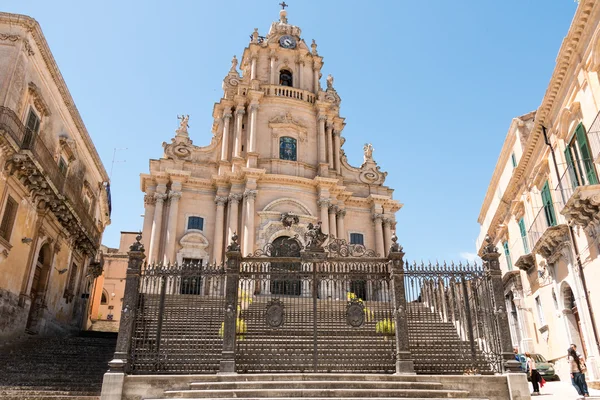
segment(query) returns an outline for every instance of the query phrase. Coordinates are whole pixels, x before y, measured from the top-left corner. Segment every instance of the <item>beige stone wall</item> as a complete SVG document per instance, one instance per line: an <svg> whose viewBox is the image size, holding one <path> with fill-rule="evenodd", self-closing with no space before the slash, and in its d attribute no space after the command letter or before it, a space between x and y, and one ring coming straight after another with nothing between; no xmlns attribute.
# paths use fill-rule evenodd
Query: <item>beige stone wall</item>
<svg viewBox="0 0 600 400"><path fill-rule="evenodd" d="M580 351L588 356L589 376L597 380L600 376L598 365L599 355L590 306L593 314L600 311L600 302L594 289L600 282L593 271L600 266L598 255L598 219L600 204L594 198L600 191L600 186L586 181L580 183L576 190L571 184L565 152L580 122L585 127L595 170L599 169L598 161L600 130L599 108L600 90L599 77L600 67L600 6L592 1L581 1L571 27L559 53L556 68L540 107L535 114L535 120L525 132L513 123L509 130L480 213L481 232L478 239L479 247L486 235L490 235L502 254L501 263L505 278L505 293L517 299L521 341L515 344L526 350L539 352L550 359L557 360L561 374L568 375L564 363L567 346L571 343L577 343ZM556 219L556 226L548 229L541 192L548 181ZM524 250L518 224L520 217L525 218L530 252ZM502 244L508 241L514 269L522 267L518 273L511 272ZM542 123L546 129L556 157L557 173L552 153L543 138ZM510 155L513 151L518 155L519 165L513 170ZM579 273L580 263L584 270L588 297ZM536 297L540 299L542 312L536 303ZM574 243L568 227L573 227ZM513 342L518 334L513 329Z"/></svg>
<svg viewBox="0 0 600 400"><path fill-rule="evenodd" d="M0 340L16 336L24 332L26 325L31 330L40 334L61 334L78 328L86 318L86 304L81 295L89 290L91 283L87 269L99 245L104 228L110 221L107 196L103 183L109 179L79 115L38 24L29 17L0 12L0 103L3 124L0 130L0 161L5 170L0 179L0 218L4 217L8 195L17 202L17 210L9 240L0 239L0 268L3 272L0 276ZM40 118L39 131L31 142L31 148L25 149L25 126L30 110ZM61 157L69 164L63 173L58 166ZM43 260L36 272L40 253Z"/></svg>

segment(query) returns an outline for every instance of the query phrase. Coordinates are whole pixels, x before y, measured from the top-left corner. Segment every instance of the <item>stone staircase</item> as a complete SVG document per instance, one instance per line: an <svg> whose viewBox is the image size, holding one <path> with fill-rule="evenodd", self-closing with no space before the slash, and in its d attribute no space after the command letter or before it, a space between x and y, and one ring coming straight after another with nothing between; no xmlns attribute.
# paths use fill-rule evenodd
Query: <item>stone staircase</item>
<svg viewBox="0 0 600 400"><path fill-rule="evenodd" d="M176 389L164 390L159 395L157 390L151 391L150 396L140 396L145 400L184 399L284 399L296 398L329 399L333 398L346 400L378 397L393 400L429 400L454 399L477 400L506 399L508 395L506 382L500 377L479 377L482 381L478 382L475 377L457 377L452 381L422 376L405 376L366 374L247 374L243 375L216 375L194 376L192 381ZM481 385L486 378L485 389L490 395L481 396ZM475 396L471 395L472 391L479 393Z"/></svg>
<svg viewBox="0 0 600 400"><path fill-rule="evenodd" d="M100 394L103 376L108 368L107 364L113 356L116 343L116 334L99 332L84 332L78 337L48 338L33 336L24 341L0 348L0 400L98 400Z"/></svg>
<svg viewBox="0 0 600 400"><path fill-rule="evenodd" d="M286 308L286 320L281 328L271 328L266 325L264 315L269 297L255 296L252 303L241 311L240 316L247 324L247 332L237 340L236 361L239 373L278 372L300 373L317 372L333 372L390 373L395 371L395 337L386 337L376 333L376 322L392 316L391 303L369 301L365 303L371 313L364 325L356 329L346 323L346 300L317 300L318 367L315 372L313 364L314 343L313 336L313 302L311 298L293 297L280 297ZM179 373L217 372L223 342L218 333L223 319L224 298L192 295L176 295L165 297L165 312L162 320L161 359L168 359L162 372ZM441 317L421 303L411 303L409 307L408 333L410 348L415 361L415 371L420 374L462 374L473 366L470 344L461 340L453 323L442 321ZM135 343L139 350L136 356L141 370L149 372L157 357L151 352L156 345L154 336L158 325L158 295L144 295L145 317L136 324ZM483 374L492 374L492 369L480 350L476 348L477 369ZM191 349L196 349L197 357L189 357ZM185 360L180 366L177 359Z"/></svg>

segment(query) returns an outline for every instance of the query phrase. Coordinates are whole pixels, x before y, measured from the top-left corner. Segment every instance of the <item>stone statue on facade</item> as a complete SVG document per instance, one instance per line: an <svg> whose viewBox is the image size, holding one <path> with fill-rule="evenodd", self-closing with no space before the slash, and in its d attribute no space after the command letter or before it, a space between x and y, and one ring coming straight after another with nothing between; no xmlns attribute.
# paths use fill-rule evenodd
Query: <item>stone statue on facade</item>
<svg viewBox="0 0 600 400"><path fill-rule="evenodd" d="M234 55L232 59L232 66L231 64L230 72L236 72L237 70L238 61L236 56Z"/></svg>
<svg viewBox="0 0 600 400"><path fill-rule="evenodd" d="M308 224L308 229L304 236L306 243L306 249L309 251L322 251L324 242L326 241L329 235L322 232L321 225L321 221L318 221L316 225L314 225L311 223Z"/></svg>
<svg viewBox="0 0 600 400"><path fill-rule="evenodd" d="M371 161L373 160L372 154L374 149L372 145L373 144L368 143L363 146L364 156L364 162Z"/></svg>
<svg viewBox="0 0 600 400"><path fill-rule="evenodd" d="M327 82L327 89L333 89L333 85L334 79L332 75L330 74L329 74L326 80Z"/></svg>
<svg viewBox="0 0 600 400"><path fill-rule="evenodd" d="M188 134L189 122L189 115L178 115L177 117L180 121L180 125L176 132L179 134Z"/></svg>

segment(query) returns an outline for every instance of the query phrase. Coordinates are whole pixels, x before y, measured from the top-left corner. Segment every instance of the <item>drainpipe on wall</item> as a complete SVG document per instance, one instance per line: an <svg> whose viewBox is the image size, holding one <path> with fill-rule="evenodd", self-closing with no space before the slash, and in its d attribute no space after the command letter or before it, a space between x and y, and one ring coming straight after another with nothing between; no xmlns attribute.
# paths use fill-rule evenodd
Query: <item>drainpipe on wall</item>
<svg viewBox="0 0 600 400"><path fill-rule="evenodd" d="M567 225L569 230L569 236L575 255L576 263L577 261L579 279L581 281L588 309L590 316L595 343L598 350L600 353L600 344L598 338L598 332L594 314L589 296L586 279L583 270L583 266L581 262L581 258L575 238L573 228L567 221ZM561 194L562 202L566 205L567 200L564 193L557 163L554 149L548 138L546 128L542 124L542 129L545 143L550 149L556 174L559 184L559 189Z"/></svg>

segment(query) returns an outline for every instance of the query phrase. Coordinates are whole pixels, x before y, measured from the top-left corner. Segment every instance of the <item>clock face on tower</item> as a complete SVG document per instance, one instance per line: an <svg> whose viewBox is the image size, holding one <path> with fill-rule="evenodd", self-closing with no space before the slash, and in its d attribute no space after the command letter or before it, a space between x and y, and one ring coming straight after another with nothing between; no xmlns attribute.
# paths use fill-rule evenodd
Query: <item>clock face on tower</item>
<svg viewBox="0 0 600 400"><path fill-rule="evenodd" d="M284 48L292 49L296 47L296 42L294 38L288 35L287 35L280 37L280 46Z"/></svg>

